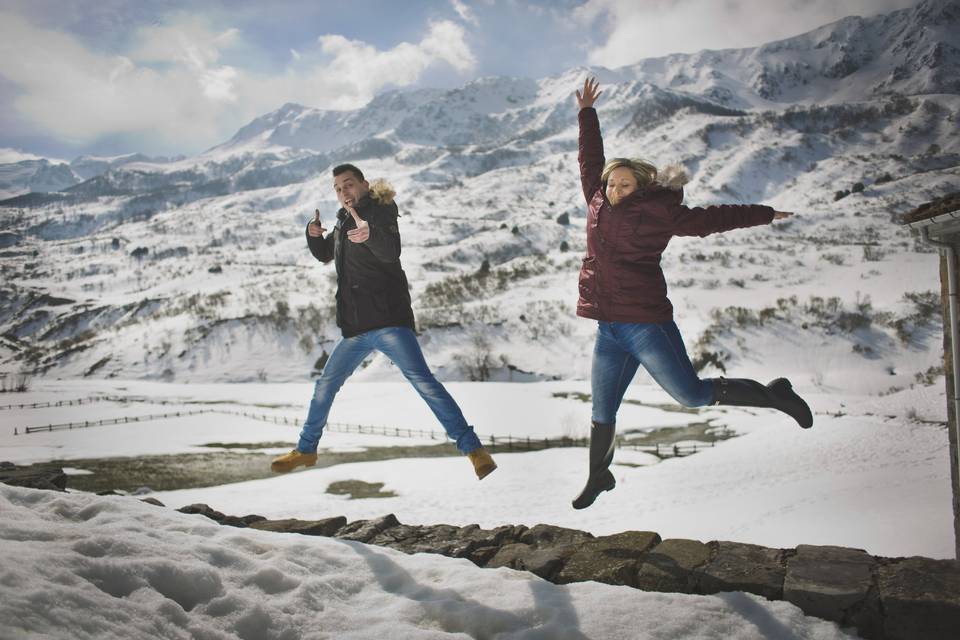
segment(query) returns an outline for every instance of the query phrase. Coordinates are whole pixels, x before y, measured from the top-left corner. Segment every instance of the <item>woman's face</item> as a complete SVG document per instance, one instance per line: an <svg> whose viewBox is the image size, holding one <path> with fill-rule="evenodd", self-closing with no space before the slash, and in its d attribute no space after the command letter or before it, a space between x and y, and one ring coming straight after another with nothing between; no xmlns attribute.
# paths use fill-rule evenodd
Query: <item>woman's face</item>
<svg viewBox="0 0 960 640"><path fill-rule="evenodd" d="M608 178L606 189L606 194L608 199L611 204L616 205L626 197L637 189L638 185L636 177L633 172L629 167L618 167L611 172Z"/></svg>

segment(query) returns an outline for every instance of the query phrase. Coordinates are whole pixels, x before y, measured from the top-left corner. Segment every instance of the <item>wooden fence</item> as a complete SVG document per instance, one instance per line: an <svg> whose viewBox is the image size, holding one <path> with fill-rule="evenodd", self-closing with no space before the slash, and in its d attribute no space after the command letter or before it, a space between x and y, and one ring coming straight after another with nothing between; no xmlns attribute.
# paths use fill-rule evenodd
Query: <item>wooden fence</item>
<svg viewBox="0 0 960 640"><path fill-rule="evenodd" d="M110 425L135 423L156 420L216 413L224 415L237 416L274 424L299 427L302 423L299 419L234 410L203 409L124 417L23 427L23 434L60 431ZM505 435L480 435L481 440L487 442L486 448L492 452L531 451L562 447L589 447L588 438L573 438L566 436L557 438ZM448 438L444 432L430 430L330 422L323 429L333 432L408 438L418 438L446 442ZM715 443L669 444L639 445L617 439L616 445L620 448L650 453L660 458L680 457L693 454L702 449L713 447ZM8 405L0 408L40 408L77 405L109 400L127 402L126 398L92 397L83 399L16 405ZM19 428L14 428L14 435L20 435ZM167 404L165 400L156 404Z"/></svg>

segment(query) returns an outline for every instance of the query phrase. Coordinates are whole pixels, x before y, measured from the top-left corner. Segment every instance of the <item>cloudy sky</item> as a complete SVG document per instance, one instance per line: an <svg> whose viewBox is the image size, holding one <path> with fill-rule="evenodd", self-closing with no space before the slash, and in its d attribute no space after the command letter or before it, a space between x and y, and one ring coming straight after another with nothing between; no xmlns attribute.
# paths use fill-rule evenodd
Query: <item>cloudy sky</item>
<svg viewBox="0 0 960 640"><path fill-rule="evenodd" d="M798 34L848 15L872 15L916 4L917 0L408 0L333 1L327 0L29 0L0 0L0 147L67 159L83 153L113 155L138 151L153 154L193 154L229 138L243 124L290 101L326 109L358 108L379 92L393 88L458 86L478 76L501 75L543 77L583 64L617 67L668 53L752 46Z"/></svg>

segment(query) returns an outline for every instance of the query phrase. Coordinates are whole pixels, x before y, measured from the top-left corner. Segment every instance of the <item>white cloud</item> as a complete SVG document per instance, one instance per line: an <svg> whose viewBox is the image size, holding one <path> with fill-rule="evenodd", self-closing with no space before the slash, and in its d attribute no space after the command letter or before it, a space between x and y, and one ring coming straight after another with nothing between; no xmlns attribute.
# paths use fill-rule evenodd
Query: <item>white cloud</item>
<svg viewBox="0 0 960 640"><path fill-rule="evenodd" d="M64 160L42 156L16 149L10 148L0 148L0 164L4 164L13 163L30 160L41 160L46 159L53 163L58 163L65 162Z"/></svg>
<svg viewBox="0 0 960 640"><path fill-rule="evenodd" d="M586 25L600 18L604 31L600 45L592 48L588 54L589 62L613 68L633 63L645 58L663 56L671 53L754 46L797 35L849 15L873 15L913 5L917 0L778 0L648 0L642 3L631 0L588 0L574 11L575 19Z"/></svg>
<svg viewBox="0 0 960 640"><path fill-rule="evenodd" d="M146 147L167 152L193 152L223 141L249 120L290 101L325 108L357 108L387 86L405 86L416 82L424 71L435 65L448 65L462 74L474 69L477 61L466 42L463 28L451 21L433 21L419 43L402 42L384 51L364 42L335 35L319 36L315 46L292 51L289 66L282 71L270 73L223 64L222 59L230 47L248 47L238 29L214 30L198 18L178 16L161 25L141 28L132 40L137 44L122 55L108 55L91 49L75 36L33 25L16 13L0 11L0 75L18 89L12 105L26 132L51 136L72 144L88 144L104 136L128 135L143 140Z"/></svg>
<svg viewBox="0 0 960 640"><path fill-rule="evenodd" d="M356 108L365 104L381 89L391 86L407 86L416 82L429 67L440 64L448 65L461 73L468 73L476 67L476 59L466 42L463 27L447 20L430 23L428 32L419 43L404 42L386 50L380 50L370 44L338 35L326 35L318 37L316 50L301 51L296 73L290 72L282 76L250 78L244 90L285 96L285 100L329 108L344 109Z"/></svg>
<svg viewBox="0 0 960 640"><path fill-rule="evenodd" d="M479 26L478 20L470 7L465 4L462 0L450 0L452 7L463 21L474 26Z"/></svg>

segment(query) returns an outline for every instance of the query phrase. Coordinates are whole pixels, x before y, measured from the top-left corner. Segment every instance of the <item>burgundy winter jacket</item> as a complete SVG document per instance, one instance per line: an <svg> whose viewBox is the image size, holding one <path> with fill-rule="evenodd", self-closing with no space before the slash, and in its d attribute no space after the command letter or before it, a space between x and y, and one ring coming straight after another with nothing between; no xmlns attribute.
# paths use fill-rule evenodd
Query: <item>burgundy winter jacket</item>
<svg viewBox="0 0 960 640"><path fill-rule="evenodd" d="M588 206L587 227L587 252L580 270L577 315L595 320L637 323L664 323L673 320L673 308L667 296L667 288L660 262L662 253L673 236L701 236L733 229L771 223L774 213L774 208L758 205L728 205L690 208L682 205L682 188L669 188L656 184L636 190L616 205L611 205L606 196L601 174L605 161L598 117L595 108L582 108L579 113L579 164L583 192Z"/></svg>

